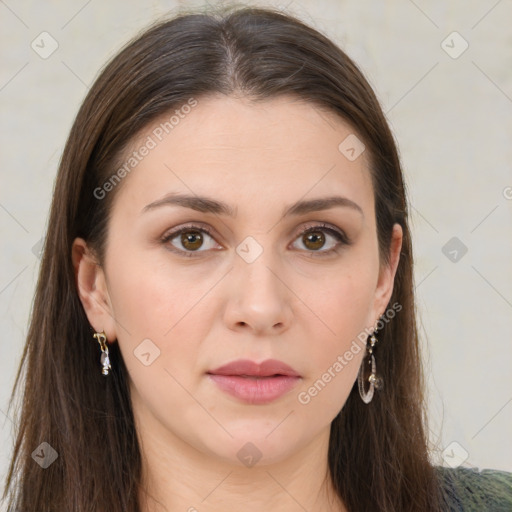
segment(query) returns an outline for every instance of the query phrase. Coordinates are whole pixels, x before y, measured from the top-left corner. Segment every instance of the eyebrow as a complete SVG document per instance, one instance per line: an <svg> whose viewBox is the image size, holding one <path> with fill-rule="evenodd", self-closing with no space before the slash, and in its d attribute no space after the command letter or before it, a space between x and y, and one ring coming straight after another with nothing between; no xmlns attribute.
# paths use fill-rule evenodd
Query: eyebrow
<svg viewBox="0 0 512 512"><path fill-rule="evenodd" d="M234 218L237 216L237 208L217 200L203 196L191 195L176 193L171 193L147 205L143 208L142 213L155 209L162 206L171 206L176 205L202 212L228 216ZM331 196L308 200L300 200L293 204L284 208L282 213L282 217L293 215L301 215L317 211L327 210L336 207L347 207L358 212L364 217L363 209L355 202L345 197L339 196Z"/></svg>

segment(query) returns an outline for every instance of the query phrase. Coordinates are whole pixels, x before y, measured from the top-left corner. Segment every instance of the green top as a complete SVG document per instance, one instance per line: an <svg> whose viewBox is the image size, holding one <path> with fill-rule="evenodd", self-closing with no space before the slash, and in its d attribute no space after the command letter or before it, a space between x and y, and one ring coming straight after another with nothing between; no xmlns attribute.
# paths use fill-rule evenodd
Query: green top
<svg viewBox="0 0 512 512"><path fill-rule="evenodd" d="M436 466L441 479L444 492L446 512L512 512L512 472L489 469L478 470L463 467L451 468Z"/></svg>

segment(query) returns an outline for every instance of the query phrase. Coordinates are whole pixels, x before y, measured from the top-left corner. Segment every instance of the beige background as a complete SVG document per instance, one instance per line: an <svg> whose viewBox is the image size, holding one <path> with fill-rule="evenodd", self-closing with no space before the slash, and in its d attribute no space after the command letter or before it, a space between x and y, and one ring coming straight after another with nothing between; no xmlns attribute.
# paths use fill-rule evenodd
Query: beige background
<svg viewBox="0 0 512 512"><path fill-rule="evenodd" d="M416 265L416 287L428 375L432 443L434 461L447 465L512 470L512 450L508 438L512 419L511 348L512 312L512 56L511 1L429 1L285 0L271 4L283 7L332 37L356 60L376 90L399 143L411 201ZM0 200L1 251L0 282L1 351L0 364L0 479L5 473L11 447L12 421L7 415L7 402L24 341L38 268L37 244L44 235L54 177L67 134L80 103L101 66L119 47L150 21L183 5L193 7L201 2L141 1L26 1L0 0L0 101L1 105ZM44 60L32 47L32 40L39 53L59 47ZM462 256L461 243L468 249Z"/></svg>

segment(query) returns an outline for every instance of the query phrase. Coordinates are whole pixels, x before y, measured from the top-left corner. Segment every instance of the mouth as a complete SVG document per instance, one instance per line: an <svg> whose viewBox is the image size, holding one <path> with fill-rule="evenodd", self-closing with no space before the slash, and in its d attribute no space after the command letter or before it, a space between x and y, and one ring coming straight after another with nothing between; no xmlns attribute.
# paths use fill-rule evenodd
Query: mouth
<svg viewBox="0 0 512 512"><path fill-rule="evenodd" d="M302 379L299 373L282 361L274 360L268 360L258 363L248 360L238 360L207 372L208 377L224 392L246 403L253 404L265 404L275 401L295 387Z"/></svg>

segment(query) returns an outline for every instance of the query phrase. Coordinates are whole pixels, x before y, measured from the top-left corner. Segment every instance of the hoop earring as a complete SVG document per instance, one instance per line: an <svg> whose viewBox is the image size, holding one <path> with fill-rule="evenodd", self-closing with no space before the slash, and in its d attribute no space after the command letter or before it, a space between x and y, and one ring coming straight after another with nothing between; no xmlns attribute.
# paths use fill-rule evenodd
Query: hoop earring
<svg viewBox="0 0 512 512"><path fill-rule="evenodd" d="M111 367L109 356L109 352L108 347L106 343L107 339L104 331L100 332L97 332L92 336L98 340L102 353L100 359L100 363L103 365L102 372L103 375L107 376Z"/></svg>
<svg viewBox="0 0 512 512"><path fill-rule="evenodd" d="M361 398L365 404L369 404L373 398L375 389L380 389L382 386L382 378L376 375L376 365L375 358L373 354L373 349L378 340L377 339L374 332L370 337L370 346L368 349L368 359L365 358L359 369L358 378L358 387ZM365 372L365 365L368 365L371 369L370 375L366 380L364 376ZM366 381L371 384L367 392L365 389L365 383Z"/></svg>

